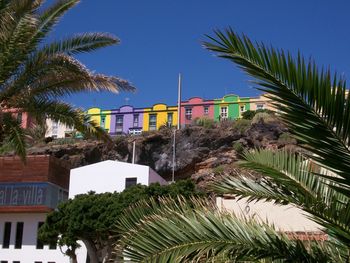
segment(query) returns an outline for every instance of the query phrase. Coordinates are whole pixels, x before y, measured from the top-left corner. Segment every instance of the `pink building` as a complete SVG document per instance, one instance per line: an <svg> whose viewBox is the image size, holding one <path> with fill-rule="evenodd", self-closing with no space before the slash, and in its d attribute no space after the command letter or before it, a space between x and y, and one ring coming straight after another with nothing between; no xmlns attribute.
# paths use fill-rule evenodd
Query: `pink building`
<svg viewBox="0 0 350 263"><path fill-rule="evenodd" d="M214 101L212 100L205 100L199 97L193 97L186 101L182 101L181 104L181 116L180 120L181 126L189 125L190 124L197 118L201 118L206 117L212 119L214 119Z"/></svg>
<svg viewBox="0 0 350 263"><path fill-rule="evenodd" d="M32 125L33 121L33 119L25 112L20 111L22 110L16 109L5 109L4 112L11 112L13 117L15 117L19 122L20 120L22 128L26 129L30 127Z"/></svg>

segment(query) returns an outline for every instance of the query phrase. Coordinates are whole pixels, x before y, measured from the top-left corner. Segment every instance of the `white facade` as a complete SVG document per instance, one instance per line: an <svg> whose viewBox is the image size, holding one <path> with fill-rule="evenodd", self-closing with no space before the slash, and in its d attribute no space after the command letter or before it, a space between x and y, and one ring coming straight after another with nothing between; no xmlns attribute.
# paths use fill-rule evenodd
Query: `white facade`
<svg viewBox="0 0 350 263"><path fill-rule="evenodd" d="M39 222L44 222L46 217L46 213L10 213L8 214L1 214L0 219L0 262L5 262L12 263L16 261L22 263L33 263L37 262L48 263L69 263L69 257L63 255L58 246L54 249L50 249L48 245L44 245L42 249L36 247L37 241L37 233ZM15 248L16 228L18 222L23 222L23 231L22 248ZM11 222L11 226L10 243L9 248L3 248L5 222Z"/></svg>
<svg viewBox="0 0 350 263"><path fill-rule="evenodd" d="M72 132L73 130L73 128L69 127L64 124L60 122L56 122L50 119L46 119L47 131L45 135L45 137L64 138L66 137L66 133L68 132Z"/></svg>
<svg viewBox="0 0 350 263"><path fill-rule="evenodd" d="M291 205L276 205L272 202L265 202L261 201L248 203L246 198L242 198L241 200L231 199L226 199L219 197L216 200L217 206L221 209L225 209L232 212L240 217L253 217L261 222L267 222L274 225L278 230L285 231L304 231L309 232L316 231L320 231L321 227L317 224L306 217L305 213L301 210Z"/></svg>
<svg viewBox="0 0 350 263"><path fill-rule="evenodd" d="M127 179L136 179L136 184L148 185L152 183L158 182L162 185L167 184L167 182L153 170L147 166L116 161L108 160L97 163L77 168L71 170L70 177L69 198L73 198L76 194L84 194L93 191L97 193L114 192L122 192L125 188Z"/></svg>

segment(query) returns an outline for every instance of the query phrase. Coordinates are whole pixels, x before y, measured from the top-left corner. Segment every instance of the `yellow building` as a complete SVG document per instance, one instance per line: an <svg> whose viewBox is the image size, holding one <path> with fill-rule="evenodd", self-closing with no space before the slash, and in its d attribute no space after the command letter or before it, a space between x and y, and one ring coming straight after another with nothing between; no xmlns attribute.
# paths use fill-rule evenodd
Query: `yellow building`
<svg viewBox="0 0 350 263"><path fill-rule="evenodd" d="M156 104L151 108L145 108L144 110L143 121L143 131L148 131L157 130L161 127L164 126L168 126L168 127L177 125L178 116L177 111L177 107L175 106L168 106L165 104Z"/></svg>
<svg viewBox="0 0 350 263"><path fill-rule="evenodd" d="M111 130L110 129L111 119L111 110L102 110L99 108L90 108L87 112L87 113L90 117L90 120L94 121L99 126L103 128L107 131Z"/></svg>

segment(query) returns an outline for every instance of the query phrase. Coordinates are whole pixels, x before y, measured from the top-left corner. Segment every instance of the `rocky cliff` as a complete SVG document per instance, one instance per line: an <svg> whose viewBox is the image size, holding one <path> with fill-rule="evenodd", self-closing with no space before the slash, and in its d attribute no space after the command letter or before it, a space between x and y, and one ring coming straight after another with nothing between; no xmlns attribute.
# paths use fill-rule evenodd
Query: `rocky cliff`
<svg viewBox="0 0 350 263"><path fill-rule="evenodd" d="M245 148L254 148L258 147L267 148L293 147L297 142L288 136L288 131L280 121L276 120L266 122L262 120L252 124L244 122L242 126L243 121L233 122L229 121L207 127L195 125L187 127L176 132L176 155L175 178L178 179L192 177L198 182L204 181L227 167L232 165L239 157L239 153ZM173 144L173 130L169 128L164 128L159 131L146 133L139 136L121 136L113 138L113 143L109 144L95 141L79 141L75 143L56 145L52 143L45 145L33 147L29 150L29 154L51 154L59 158L69 161L73 167L81 166L109 159L131 162L132 158L132 149L133 141L136 141L136 152L135 159L136 163L150 166L165 178L169 180L172 174Z"/></svg>

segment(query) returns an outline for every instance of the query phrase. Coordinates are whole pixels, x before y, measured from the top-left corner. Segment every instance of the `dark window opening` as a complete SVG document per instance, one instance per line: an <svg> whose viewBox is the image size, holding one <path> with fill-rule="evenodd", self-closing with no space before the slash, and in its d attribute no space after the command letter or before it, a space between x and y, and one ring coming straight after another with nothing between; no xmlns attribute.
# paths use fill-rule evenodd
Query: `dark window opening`
<svg viewBox="0 0 350 263"><path fill-rule="evenodd" d="M50 243L49 245L49 249L52 250L53 250L57 249L57 243Z"/></svg>
<svg viewBox="0 0 350 263"><path fill-rule="evenodd" d="M3 243L2 248L9 248L10 243L11 229L11 222L5 222L4 229Z"/></svg>
<svg viewBox="0 0 350 263"><path fill-rule="evenodd" d="M23 231L24 223L22 222L17 222L16 232L15 245L15 249L21 249L22 245L23 235Z"/></svg>
<svg viewBox="0 0 350 263"><path fill-rule="evenodd" d="M126 178L125 181L125 189L126 189L137 184L137 178Z"/></svg>
<svg viewBox="0 0 350 263"><path fill-rule="evenodd" d="M39 235L38 235L40 227L45 223L43 222L39 222L38 224L37 239L36 245L36 249L43 249L44 245L44 243L39 239Z"/></svg>

